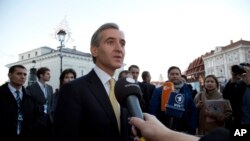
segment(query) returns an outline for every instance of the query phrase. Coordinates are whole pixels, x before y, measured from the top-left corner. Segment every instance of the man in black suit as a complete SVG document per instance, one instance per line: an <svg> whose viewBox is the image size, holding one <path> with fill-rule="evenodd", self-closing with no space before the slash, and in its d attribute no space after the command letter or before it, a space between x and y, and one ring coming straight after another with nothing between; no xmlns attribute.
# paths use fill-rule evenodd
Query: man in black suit
<svg viewBox="0 0 250 141"><path fill-rule="evenodd" d="M56 140L61 141L66 141L71 140L75 141L80 140L85 140L89 139L93 141L126 141L130 139L131 129L128 123L128 111L119 105L120 116L117 118L115 111L113 110L111 100L109 99L109 95L110 86L109 82L113 77L116 69L120 68L123 64L125 53L125 44L126 42L123 33L115 23L107 23L99 27L92 37L90 50L92 55L95 66L88 74L66 84L60 89L57 107L55 114Z"/></svg>
<svg viewBox="0 0 250 141"><path fill-rule="evenodd" d="M10 67L8 75L10 81L0 86L0 140L10 140L14 141L21 140L35 140L35 134L33 134L37 131L37 127L40 125L42 118L42 109L25 89L23 86L26 80L27 76L27 71L25 67L21 65L15 65Z"/></svg>
<svg viewBox="0 0 250 141"><path fill-rule="evenodd" d="M39 138L36 138L42 141L47 140L52 140L53 134L53 118L52 114L53 96L53 91L52 86L51 86L45 82L48 82L50 79L50 69L46 67L42 67L37 70L37 74L38 80L37 82L27 87L27 90L31 95L37 102L39 105L43 106L44 115L45 119L43 122L43 124L40 128L40 130L36 136Z"/></svg>
<svg viewBox="0 0 250 141"><path fill-rule="evenodd" d="M146 102L144 98L145 98L145 93L144 95L145 91L144 88L145 88L143 84L142 83L138 81L138 79L140 72L140 68L136 65L132 64L134 65L130 65L128 69L128 70L132 77L138 85L139 85L142 92L142 96L139 102L140 102L140 106L142 110L142 112L147 112Z"/></svg>
<svg viewBox="0 0 250 141"><path fill-rule="evenodd" d="M143 98L145 102L145 111L143 112L149 112L149 105L154 89L156 88L155 85L151 84L151 76L149 71L143 71L141 76L143 81L140 83L139 84L143 94Z"/></svg>
<svg viewBox="0 0 250 141"><path fill-rule="evenodd" d="M193 100L197 93L198 93L196 89L194 89L192 85L188 83L187 83L187 79L188 80L186 75L181 75L181 78L184 83L187 84L188 87L189 87L192 95Z"/></svg>

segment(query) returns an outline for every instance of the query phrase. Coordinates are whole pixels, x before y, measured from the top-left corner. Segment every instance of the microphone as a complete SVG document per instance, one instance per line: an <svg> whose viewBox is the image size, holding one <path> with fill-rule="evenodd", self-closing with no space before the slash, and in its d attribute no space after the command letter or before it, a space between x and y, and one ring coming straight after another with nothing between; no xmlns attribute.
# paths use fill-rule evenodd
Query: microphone
<svg viewBox="0 0 250 141"><path fill-rule="evenodd" d="M141 100L142 94L139 84L135 82L135 80L129 77L124 77L126 78L120 78L115 84L115 89L114 87L115 95L117 100L121 106L127 108L132 117L136 117L140 118L144 120L143 114L139 103L140 98ZM136 128L137 132L137 136L140 137L140 141L145 141L145 140L142 136L140 131Z"/></svg>
<svg viewBox="0 0 250 141"><path fill-rule="evenodd" d="M115 95L117 100L121 106L127 108L132 117L137 117L143 119L144 119L142 111L139 103L140 98L141 100L142 94L139 84L135 82L135 80L129 77L124 77L126 78L120 78L115 84L115 89L114 87Z"/></svg>
<svg viewBox="0 0 250 141"><path fill-rule="evenodd" d="M161 98L161 111L166 111L166 109L168 102L169 99L171 94L174 90L174 84L172 82L168 81L166 82L164 82L163 87Z"/></svg>

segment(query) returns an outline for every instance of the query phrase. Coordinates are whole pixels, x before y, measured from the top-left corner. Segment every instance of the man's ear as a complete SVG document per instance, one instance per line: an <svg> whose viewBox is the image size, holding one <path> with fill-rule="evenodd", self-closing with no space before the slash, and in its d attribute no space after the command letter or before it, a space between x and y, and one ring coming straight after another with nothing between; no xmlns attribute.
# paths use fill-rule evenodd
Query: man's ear
<svg viewBox="0 0 250 141"><path fill-rule="evenodd" d="M98 54L98 52L97 47L92 46L90 49L92 56L96 57Z"/></svg>

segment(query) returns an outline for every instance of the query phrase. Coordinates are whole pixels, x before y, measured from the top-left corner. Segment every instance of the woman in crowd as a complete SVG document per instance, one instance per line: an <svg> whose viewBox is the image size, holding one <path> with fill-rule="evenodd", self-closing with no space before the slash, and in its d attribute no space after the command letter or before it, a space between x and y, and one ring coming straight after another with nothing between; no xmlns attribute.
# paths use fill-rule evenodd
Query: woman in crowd
<svg viewBox="0 0 250 141"><path fill-rule="evenodd" d="M57 101L59 95L58 94L59 91L62 86L67 83L77 78L75 77L77 76L75 70L70 68L69 69L65 69L61 74L59 80L59 89L57 89L54 95L53 102L53 108L52 113L54 118L54 113L56 109Z"/></svg>
<svg viewBox="0 0 250 141"><path fill-rule="evenodd" d="M224 127L225 121L227 119L231 116L232 112L231 105L230 107L230 103L228 100L224 100L221 93L219 91L219 83L217 78L213 75L207 75L204 81L204 90L197 94L194 99L196 106L199 110L199 120L198 133L199 135L203 135L207 134L217 127Z"/></svg>

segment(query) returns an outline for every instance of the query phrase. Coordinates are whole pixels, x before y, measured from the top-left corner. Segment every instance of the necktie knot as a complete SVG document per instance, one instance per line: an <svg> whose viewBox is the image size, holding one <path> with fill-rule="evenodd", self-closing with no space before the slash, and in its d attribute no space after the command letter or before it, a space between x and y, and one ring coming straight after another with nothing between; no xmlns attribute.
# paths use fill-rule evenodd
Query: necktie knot
<svg viewBox="0 0 250 141"><path fill-rule="evenodd" d="M16 95L16 99L18 103L19 102L21 101L20 92L21 91L17 90L15 91Z"/></svg>
<svg viewBox="0 0 250 141"><path fill-rule="evenodd" d="M115 80L111 78L109 81L110 87L110 94L112 90L113 92L114 90Z"/></svg>

